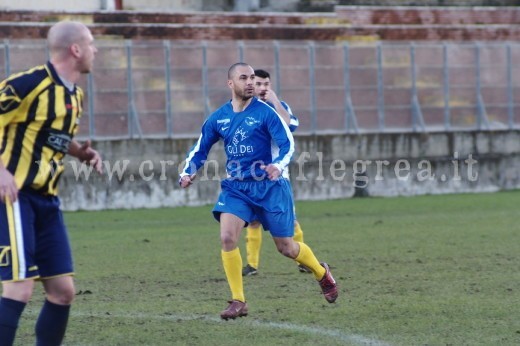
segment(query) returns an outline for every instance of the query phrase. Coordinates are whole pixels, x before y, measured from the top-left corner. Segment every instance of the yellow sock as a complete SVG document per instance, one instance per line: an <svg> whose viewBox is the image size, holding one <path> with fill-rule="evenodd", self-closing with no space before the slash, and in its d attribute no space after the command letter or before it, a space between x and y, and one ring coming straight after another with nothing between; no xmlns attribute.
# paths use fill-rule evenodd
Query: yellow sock
<svg viewBox="0 0 520 346"><path fill-rule="evenodd" d="M300 249L299 254L295 259L297 262L302 264L309 268L313 273L317 280L321 280L325 274L325 269L319 262L313 253L309 246L304 243L299 243Z"/></svg>
<svg viewBox="0 0 520 346"><path fill-rule="evenodd" d="M299 223L300 222L295 221L294 232L294 234L293 239L297 242L303 243L304 242L303 237L303 232Z"/></svg>
<svg viewBox="0 0 520 346"><path fill-rule="evenodd" d="M261 226L257 227L252 227L248 226L247 229L246 242L247 260L248 264L256 269L259 267L259 262L260 252L262 241L262 230Z"/></svg>
<svg viewBox="0 0 520 346"><path fill-rule="evenodd" d="M245 298L244 294L242 276L242 260L239 249L238 247L233 250L226 252L222 250L221 253L222 260L226 276L232 295L232 299L241 301L245 303Z"/></svg>

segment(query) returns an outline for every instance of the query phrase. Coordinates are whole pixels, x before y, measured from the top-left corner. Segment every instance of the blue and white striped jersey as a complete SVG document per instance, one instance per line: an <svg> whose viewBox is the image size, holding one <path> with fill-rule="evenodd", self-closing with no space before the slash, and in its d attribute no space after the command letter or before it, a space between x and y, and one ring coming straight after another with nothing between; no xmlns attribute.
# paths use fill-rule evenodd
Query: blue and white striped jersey
<svg viewBox="0 0 520 346"><path fill-rule="evenodd" d="M248 107L243 112L235 113L230 102L225 104L209 116L203 125L200 137L188 153L181 176L194 174L204 163L212 146L221 138L224 142L224 148L227 156L226 169L228 177L236 179L261 179L266 178L265 171L260 168L262 165L275 164L282 173L289 163L294 150L294 141L289 128L280 116L275 112L273 108L253 97ZM277 155L273 155L271 147L272 140L280 149Z"/></svg>
<svg viewBox="0 0 520 346"><path fill-rule="evenodd" d="M280 102L285 109L286 109L290 116L290 120L289 127L290 131L293 132L297 129L299 125L299 121L297 117L293 114L291 109L289 105L285 102L284 101L280 101ZM279 152L279 148L277 146L273 141L272 144L271 151L273 156L277 156ZM287 167L282 173L282 177L289 179L289 170ZM266 103L274 109L274 104L273 106L270 102L266 102Z"/></svg>
<svg viewBox="0 0 520 346"><path fill-rule="evenodd" d="M291 132L293 132L297 129L299 125L299 121L297 117L292 113L292 109L290 107L286 102L282 101L280 101L280 102L285 109L290 115L290 121L289 125L288 125ZM263 101L274 109L275 109L274 105L269 102Z"/></svg>
<svg viewBox="0 0 520 346"><path fill-rule="evenodd" d="M297 129L299 125L299 121L297 117L293 115L292 109L290 107L286 102L282 101L280 101L282 105L287 111L290 115L290 121L289 128L291 132L293 132ZM268 105L272 106L268 101L267 103Z"/></svg>

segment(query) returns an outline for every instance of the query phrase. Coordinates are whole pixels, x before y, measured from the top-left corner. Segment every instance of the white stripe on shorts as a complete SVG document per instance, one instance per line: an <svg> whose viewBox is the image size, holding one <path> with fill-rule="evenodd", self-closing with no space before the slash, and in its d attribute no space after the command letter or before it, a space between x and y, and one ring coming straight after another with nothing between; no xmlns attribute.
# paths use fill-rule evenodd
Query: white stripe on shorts
<svg viewBox="0 0 520 346"><path fill-rule="evenodd" d="M20 206L18 200L17 202L12 203L14 216L14 221L16 242L15 246L17 247L18 261L18 267L19 271L18 275L18 279L22 280L26 278L26 268L25 253L23 235L23 230L22 226L20 210ZM13 280L16 275L13 272Z"/></svg>

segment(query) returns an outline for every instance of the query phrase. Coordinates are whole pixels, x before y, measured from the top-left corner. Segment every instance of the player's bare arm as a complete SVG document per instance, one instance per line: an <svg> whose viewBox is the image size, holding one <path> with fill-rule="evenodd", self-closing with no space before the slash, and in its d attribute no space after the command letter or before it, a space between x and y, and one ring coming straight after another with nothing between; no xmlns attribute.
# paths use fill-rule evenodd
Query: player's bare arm
<svg viewBox="0 0 520 346"><path fill-rule="evenodd" d="M7 199L14 203L17 199L18 193L18 189L14 177L5 167L1 159L0 160L0 201L3 202Z"/></svg>
<svg viewBox="0 0 520 346"><path fill-rule="evenodd" d="M100 154L90 146L92 145L89 139L85 143L81 144L75 140L72 140L69 149L68 154L72 155L82 162L84 162L91 166L93 166L97 172L101 174L103 172L102 165L102 160Z"/></svg>

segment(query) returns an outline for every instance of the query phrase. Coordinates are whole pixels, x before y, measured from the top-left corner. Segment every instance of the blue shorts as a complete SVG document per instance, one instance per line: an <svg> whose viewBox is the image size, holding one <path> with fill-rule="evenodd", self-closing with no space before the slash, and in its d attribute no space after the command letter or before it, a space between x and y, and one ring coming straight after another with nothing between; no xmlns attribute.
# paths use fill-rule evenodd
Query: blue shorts
<svg viewBox="0 0 520 346"><path fill-rule="evenodd" d="M226 179L221 182L221 192L213 210L214 217L219 221L221 213L230 213L242 219L247 223L257 220L261 223L264 228L269 230L273 237L292 237L294 234L294 211L292 193L290 186L286 179L281 179L273 181L267 179L258 181L254 180L243 181Z"/></svg>
<svg viewBox="0 0 520 346"><path fill-rule="evenodd" d="M287 183L288 183L290 188L291 194L291 195L294 202L294 197L292 187L289 179L286 179ZM295 207L293 202L293 207L294 219L295 223L297 220L297 216ZM252 220L254 221L258 221L258 217L255 215ZM264 228L264 231L268 231L269 230Z"/></svg>
<svg viewBox="0 0 520 346"><path fill-rule="evenodd" d="M31 191L19 191L18 200L14 203L0 203L0 281L22 281L27 279L46 278L73 274L73 264L70 245L65 227L58 197L42 195Z"/></svg>

